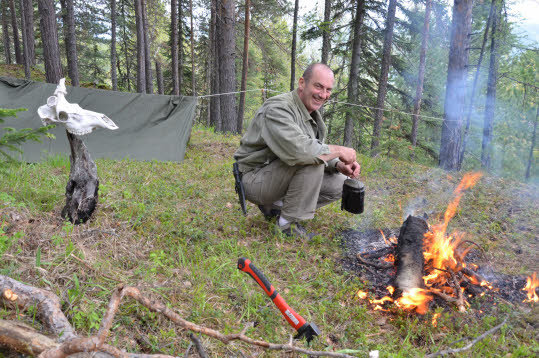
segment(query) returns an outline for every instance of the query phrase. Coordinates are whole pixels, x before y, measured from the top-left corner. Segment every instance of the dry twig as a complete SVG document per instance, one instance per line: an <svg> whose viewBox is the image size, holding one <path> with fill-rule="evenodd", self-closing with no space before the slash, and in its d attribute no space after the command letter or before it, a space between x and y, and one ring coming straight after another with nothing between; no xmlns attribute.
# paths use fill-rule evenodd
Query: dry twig
<svg viewBox="0 0 539 358"><path fill-rule="evenodd" d="M471 348L477 343L488 336L489 335L495 332L502 327L506 323L507 319L507 317L506 316L502 323L492 328L486 332L477 337L473 340L467 345L461 348L443 350L429 355L425 356L425 358L432 358L449 354L459 353L460 352L465 351Z"/></svg>
<svg viewBox="0 0 539 358"><path fill-rule="evenodd" d="M372 262L369 261L363 258L362 258L361 254L357 254L357 259L361 262L367 265L372 266L378 269L386 269L393 268L394 266L394 264L390 263L380 264Z"/></svg>

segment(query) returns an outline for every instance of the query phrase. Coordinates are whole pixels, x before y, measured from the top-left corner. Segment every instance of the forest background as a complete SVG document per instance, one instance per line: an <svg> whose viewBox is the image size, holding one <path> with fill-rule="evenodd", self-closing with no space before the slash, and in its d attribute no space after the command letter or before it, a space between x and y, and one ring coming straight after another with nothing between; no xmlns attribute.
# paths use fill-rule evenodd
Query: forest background
<svg viewBox="0 0 539 358"><path fill-rule="evenodd" d="M298 1L292 3L282 0L230 1L99 0L88 2L73 0L1 0L3 45L0 54L6 63L27 63L27 77L32 66L45 72L47 81L56 83L60 76L67 76L72 85L90 86L123 91L200 96L196 120L223 132L241 133L265 98L293 89L306 64L319 61L329 64L336 73L336 84L331 101L324 109L330 142L351 146L363 153L386 156L452 170L478 168L517 179L537 179L535 139L538 113L537 79L539 56L535 39L526 37L515 22L519 2L457 0L454 4L443 1L346 1L328 0L306 6ZM208 95L241 91L246 92L217 96Z"/></svg>

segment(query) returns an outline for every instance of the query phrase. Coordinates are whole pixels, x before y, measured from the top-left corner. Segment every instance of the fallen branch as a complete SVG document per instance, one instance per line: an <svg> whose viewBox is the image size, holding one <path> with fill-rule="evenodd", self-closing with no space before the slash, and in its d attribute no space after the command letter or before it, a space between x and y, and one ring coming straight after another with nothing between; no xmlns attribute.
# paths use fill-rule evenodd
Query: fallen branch
<svg viewBox="0 0 539 358"><path fill-rule="evenodd" d="M506 323L507 319L507 318L506 316L503 322L484 333L477 337L464 347L460 348L443 350L429 355L425 356L425 358L432 358L449 354L459 353L460 352L465 351L471 348L477 343L485 338L489 335L495 332L502 327Z"/></svg>
<svg viewBox="0 0 539 358"><path fill-rule="evenodd" d="M192 333L191 332L189 336L192 342L193 342L198 354L199 354L200 358L209 358L209 357L206 352L199 339Z"/></svg>
<svg viewBox="0 0 539 358"><path fill-rule="evenodd" d="M369 261L363 258L362 258L361 254L357 254L357 259L361 262L366 265L372 266L378 269L386 269L393 268L394 266L394 264L390 263L380 264Z"/></svg>
<svg viewBox="0 0 539 358"><path fill-rule="evenodd" d="M55 341L39 333L34 329L20 322L0 320L0 345L11 347L18 352L32 356L36 356L49 349L54 348L58 345Z"/></svg>

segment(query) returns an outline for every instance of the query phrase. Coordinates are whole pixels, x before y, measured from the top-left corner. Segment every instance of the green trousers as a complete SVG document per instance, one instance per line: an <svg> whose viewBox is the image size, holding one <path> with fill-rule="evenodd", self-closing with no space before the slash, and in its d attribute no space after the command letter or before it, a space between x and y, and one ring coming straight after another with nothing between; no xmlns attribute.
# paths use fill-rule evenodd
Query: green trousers
<svg viewBox="0 0 539 358"><path fill-rule="evenodd" d="M285 219L293 222L312 219L316 209L335 201L341 199L343 183L347 177L337 172L333 174L326 172L324 164L316 165L307 165L289 166L277 158L266 166L244 173L242 180L244 187L246 199L256 204L263 205L271 205L277 201L282 200L281 216Z"/></svg>

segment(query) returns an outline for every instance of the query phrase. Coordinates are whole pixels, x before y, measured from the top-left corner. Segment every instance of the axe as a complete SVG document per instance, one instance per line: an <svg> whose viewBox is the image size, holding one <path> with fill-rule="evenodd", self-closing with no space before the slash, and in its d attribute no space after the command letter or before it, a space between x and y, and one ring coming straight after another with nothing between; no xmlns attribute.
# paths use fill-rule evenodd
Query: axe
<svg viewBox="0 0 539 358"><path fill-rule="evenodd" d="M320 335L320 331L314 323L307 323L306 320L294 311L277 292L260 270L252 264L250 260L246 258L238 258L238 269L249 274L254 279L270 298L281 312L288 322L297 332L295 339L300 339L305 337L308 343L316 336Z"/></svg>

